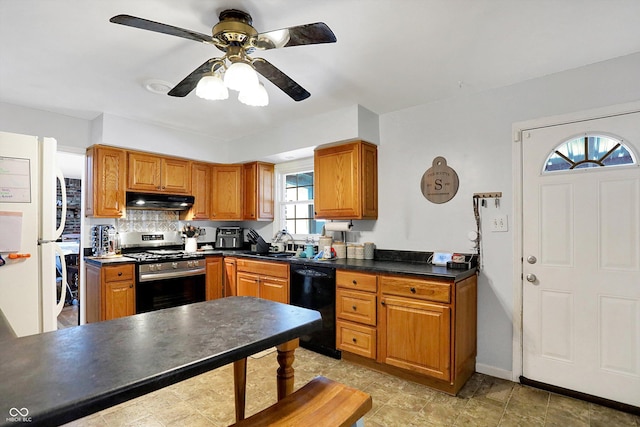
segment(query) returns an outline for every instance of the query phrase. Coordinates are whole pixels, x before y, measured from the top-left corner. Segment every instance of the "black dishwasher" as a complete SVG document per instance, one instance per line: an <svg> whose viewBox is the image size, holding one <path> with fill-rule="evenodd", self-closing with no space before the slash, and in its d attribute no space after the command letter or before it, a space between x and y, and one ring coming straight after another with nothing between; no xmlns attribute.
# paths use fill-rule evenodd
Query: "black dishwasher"
<svg viewBox="0 0 640 427"><path fill-rule="evenodd" d="M290 304L319 311L322 317L322 329L311 334L300 337L300 346L337 359L341 359L341 352L336 349L336 333L335 304L336 300L335 283L335 268L306 264L291 263L290 278Z"/></svg>

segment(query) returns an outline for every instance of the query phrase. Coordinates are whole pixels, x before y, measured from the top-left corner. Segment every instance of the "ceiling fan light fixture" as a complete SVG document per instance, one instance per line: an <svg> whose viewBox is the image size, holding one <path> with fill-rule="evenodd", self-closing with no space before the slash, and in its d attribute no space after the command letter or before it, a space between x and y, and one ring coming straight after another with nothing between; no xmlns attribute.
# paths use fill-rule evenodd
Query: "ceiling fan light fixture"
<svg viewBox="0 0 640 427"><path fill-rule="evenodd" d="M238 91L242 91L254 87L258 86L259 82L257 74L253 67L249 63L238 61L232 63L225 72L224 78L224 82L227 88Z"/></svg>
<svg viewBox="0 0 640 427"><path fill-rule="evenodd" d="M208 100L228 100L229 94L227 87L218 74L213 75L206 75L200 79L196 87L196 96Z"/></svg>
<svg viewBox="0 0 640 427"><path fill-rule="evenodd" d="M246 105L253 106L267 106L269 102L268 94L263 84L259 82L257 86L247 89L240 91L238 96L238 100L242 103Z"/></svg>

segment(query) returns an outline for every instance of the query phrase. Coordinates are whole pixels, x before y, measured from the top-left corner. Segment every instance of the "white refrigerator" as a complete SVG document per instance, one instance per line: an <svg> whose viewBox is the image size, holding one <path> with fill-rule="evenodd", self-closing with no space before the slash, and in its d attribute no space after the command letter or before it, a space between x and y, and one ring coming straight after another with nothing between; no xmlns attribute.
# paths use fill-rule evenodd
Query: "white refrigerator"
<svg viewBox="0 0 640 427"><path fill-rule="evenodd" d="M0 255L4 261L0 267L0 308L18 337L57 329L57 317L64 305L66 288L66 269L63 252L55 242L62 235L66 213L66 196L64 179L56 164L57 143L56 139L0 132ZM56 259L57 255L61 274L61 298L56 281ZM57 204L56 187L58 179L62 190L61 206ZM56 224L56 209L62 209L60 224Z"/></svg>

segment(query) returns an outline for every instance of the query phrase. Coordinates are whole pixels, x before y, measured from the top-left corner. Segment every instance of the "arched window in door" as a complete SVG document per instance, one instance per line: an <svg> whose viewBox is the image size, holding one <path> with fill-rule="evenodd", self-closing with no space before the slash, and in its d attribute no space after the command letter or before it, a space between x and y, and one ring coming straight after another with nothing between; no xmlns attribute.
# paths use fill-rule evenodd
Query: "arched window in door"
<svg viewBox="0 0 640 427"><path fill-rule="evenodd" d="M550 172L590 168L637 164L632 152L622 141L610 136L592 134L588 134L583 136L566 141L561 144L550 154L545 163L545 167L544 172Z"/></svg>

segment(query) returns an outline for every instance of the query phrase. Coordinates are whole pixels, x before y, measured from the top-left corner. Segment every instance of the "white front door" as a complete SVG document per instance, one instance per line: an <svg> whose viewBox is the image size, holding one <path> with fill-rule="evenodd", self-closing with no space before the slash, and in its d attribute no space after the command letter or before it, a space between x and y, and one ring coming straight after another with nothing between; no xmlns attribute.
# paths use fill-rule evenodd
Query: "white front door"
<svg viewBox="0 0 640 427"><path fill-rule="evenodd" d="M592 134L616 136L637 155L640 145L640 112L612 117L524 131L522 151L523 157L523 376L530 379L640 407L640 169L637 165L579 168L565 171L543 172L548 156L564 141Z"/></svg>

